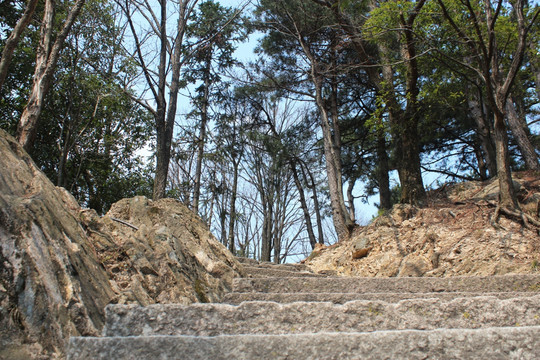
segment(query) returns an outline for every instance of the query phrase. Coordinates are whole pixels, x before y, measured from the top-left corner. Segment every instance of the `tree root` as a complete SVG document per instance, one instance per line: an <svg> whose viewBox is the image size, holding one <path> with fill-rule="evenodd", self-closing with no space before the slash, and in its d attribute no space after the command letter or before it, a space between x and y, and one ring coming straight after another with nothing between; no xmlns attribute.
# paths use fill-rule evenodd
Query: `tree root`
<svg viewBox="0 0 540 360"><path fill-rule="evenodd" d="M487 203L492 206L496 207L495 211L490 221L492 226L497 229L500 229L501 227L498 222L501 213L507 216L519 219L525 228L531 228L531 225L536 226L534 227L540 228L540 221L520 210L513 210L506 207L502 207L498 204L489 200Z"/></svg>
<svg viewBox="0 0 540 360"><path fill-rule="evenodd" d="M496 207L495 211L492 216L490 220L490 223L492 227L498 230L502 230L500 229L506 230L499 224L499 220L501 209L500 205L496 205Z"/></svg>

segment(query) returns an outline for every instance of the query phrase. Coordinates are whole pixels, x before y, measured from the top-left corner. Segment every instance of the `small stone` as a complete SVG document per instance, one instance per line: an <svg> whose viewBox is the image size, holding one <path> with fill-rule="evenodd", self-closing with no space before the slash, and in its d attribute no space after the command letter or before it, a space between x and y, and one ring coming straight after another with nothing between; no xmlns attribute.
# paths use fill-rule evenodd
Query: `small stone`
<svg viewBox="0 0 540 360"><path fill-rule="evenodd" d="M352 255L352 259L355 260L367 257L372 248L364 248L359 250L353 251Z"/></svg>

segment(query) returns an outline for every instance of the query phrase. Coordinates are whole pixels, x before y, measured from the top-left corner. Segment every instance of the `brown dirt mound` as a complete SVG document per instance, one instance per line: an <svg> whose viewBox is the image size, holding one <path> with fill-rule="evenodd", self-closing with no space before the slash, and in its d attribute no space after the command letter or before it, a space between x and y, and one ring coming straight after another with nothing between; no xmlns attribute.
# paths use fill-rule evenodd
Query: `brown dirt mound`
<svg viewBox="0 0 540 360"><path fill-rule="evenodd" d="M388 214L377 217L371 224L356 231L350 240L339 243L311 255L306 264L316 271L331 271L341 275L375 277L408 276L433 276L437 277L533 273L540 270L540 236L537 228L531 225L527 227L519 219L502 215L497 227L492 226L491 218L495 210L498 193L497 180L485 182L470 182L444 186L430 193L430 205L424 208L418 208L406 205L396 205ZM523 210L537 219L540 200L540 175L532 172L515 173L514 181Z"/></svg>

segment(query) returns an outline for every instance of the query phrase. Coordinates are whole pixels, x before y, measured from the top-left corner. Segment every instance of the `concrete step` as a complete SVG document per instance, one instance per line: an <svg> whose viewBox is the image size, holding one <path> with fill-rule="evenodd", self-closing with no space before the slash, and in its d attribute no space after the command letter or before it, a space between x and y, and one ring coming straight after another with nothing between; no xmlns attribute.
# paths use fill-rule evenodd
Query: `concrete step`
<svg viewBox="0 0 540 360"><path fill-rule="evenodd" d="M257 278L280 277L320 277L324 276L305 270L299 270L295 268L291 267L279 267L279 264L274 267L245 266L244 267L248 277Z"/></svg>
<svg viewBox="0 0 540 360"><path fill-rule="evenodd" d="M381 330L430 329L445 328L472 328L526 326L540 326L540 294L534 296L514 298L502 300L494 297L475 297L459 298L449 301L437 299L413 299L392 303L377 301L352 301L342 305L328 302L299 302L284 304L258 301L254 302L245 302L237 306L221 304L165 305L153 305L145 307L130 305L108 305L106 311L105 336L191 335L198 336L206 336L252 334L269 334L274 335L300 333L339 332L361 332Z"/></svg>
<svg viewBox="0 0 540 360"><path fill-rule="evenodd" d="M102 338L78 337L70 338L68 360L96 359L114 359L118 360L129 359L147 360L164 359L253 359L264 360L293 359L298 360L321 359L397 359L401 358L414 359L529 359L537 359L540 346L540 326L472 329L442 329L427 331L408 330L396 331L380 331L369 333L330 333L287 335L247 335L208 337L174 336L110 337Z"/></svg>
<svg viewBox="0 0 540 360"><path fill-rule="evenodd" d="M402 300L419 298L430 299L438 299L448 301L456 298L465 297L489 296L501 299L506 299L518 297L525 297L540 294L531 292L515 292L481 293L451 292L425 293L252 293L254 292L246 293L232 292L225 295L221 302L226 304L237 305L246 301L267 301L280 303L303 302L331 302L337 304L342 304L350 301L363 300L393 302L398 302Z"/></svg>
<svg viewBox="0 0 540 360"><path fill-rule="evenodd" d="M540 292L540 275L504 275L502 276L476 277L459 277L437 278L423 277L376 278L327 277L313 278L309 277L303 278L290 277L286 278L238 278L233 281L233 292L295 293L410 293L457 292L473 292L477 293L492 292Z"/></svg>

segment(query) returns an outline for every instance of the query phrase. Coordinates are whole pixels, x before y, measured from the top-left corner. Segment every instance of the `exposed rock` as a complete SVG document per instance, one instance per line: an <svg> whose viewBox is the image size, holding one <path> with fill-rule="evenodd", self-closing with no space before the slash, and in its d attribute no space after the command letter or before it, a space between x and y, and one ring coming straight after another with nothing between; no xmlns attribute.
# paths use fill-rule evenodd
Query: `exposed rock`
<svg viewBox="0 0 540 360"><path fill-rule="evenodd" d="M138 303L144 305L155 303L174 303L187 304L195 302L211 302L218 301L231 284L233 278L243 272L242 267L225 247L215 239L201 219L178 201L171 199L163 199L154 202L144 197L137 197L122 200L112 206L111 210L101 219L92 211L85 211L83 219L97 250L99 257L108 271L113 285L118 293L117 303Z"/></svg>
<svg viewBox="0 0 540 360"><path fill-rule="evenodd" d="M417 208L407 205L396 205L388 214L378 217L369 225L358 230L350 239L324 249L305 263L315 271L334 271L342 275L367 276L463 276L532 273L539 271L540 253L540 237L536 228L524 226L519 220L501 216L499 228L493 227L490 222L498 192L497 180L485 182L472 182L446 186L430 193L430 205L425 208ZM514 174L514 184L523 210L532 216L536 217L540 195L540 175L530 172Z"/></svg>
<svg viewBox="0 0 540 360"><path fill-rule="evenodd" d="M360 259L367 256L372 249L373 248L369 246L369 239L364 237L359 237L359 238L353 241L353 245L352 258L353 260Z"/></svg>
<svg viewBox="0 0 540 360"><path fill-rule="evenodd" d="M241 266L221 243L215 240L203 222L188 209L177 201L166 199L154 202L142 197L123 200L114 205L107 215L101 218L93 211L81 209L74 198L66 191L53 185L12 137L0 129L0 262L0 359L48 359L63 358L65 347L70 336L95 336L100 334L104 321L104 308L109 303L128 303L139 304L208 302L217 300L243 270Z"/></svg>
<svg viewBox="0 0 540 360"><path fill-rule="evenodd" d="M97 259L94 249L77 219L78 204L66 191L55 187L37 167L12 137L0 130L0 234L0 359L56 358L62 356L64 347L69 337L77 335L98 335L104 320L104 308L114 295L104 268Z"/></svg>

